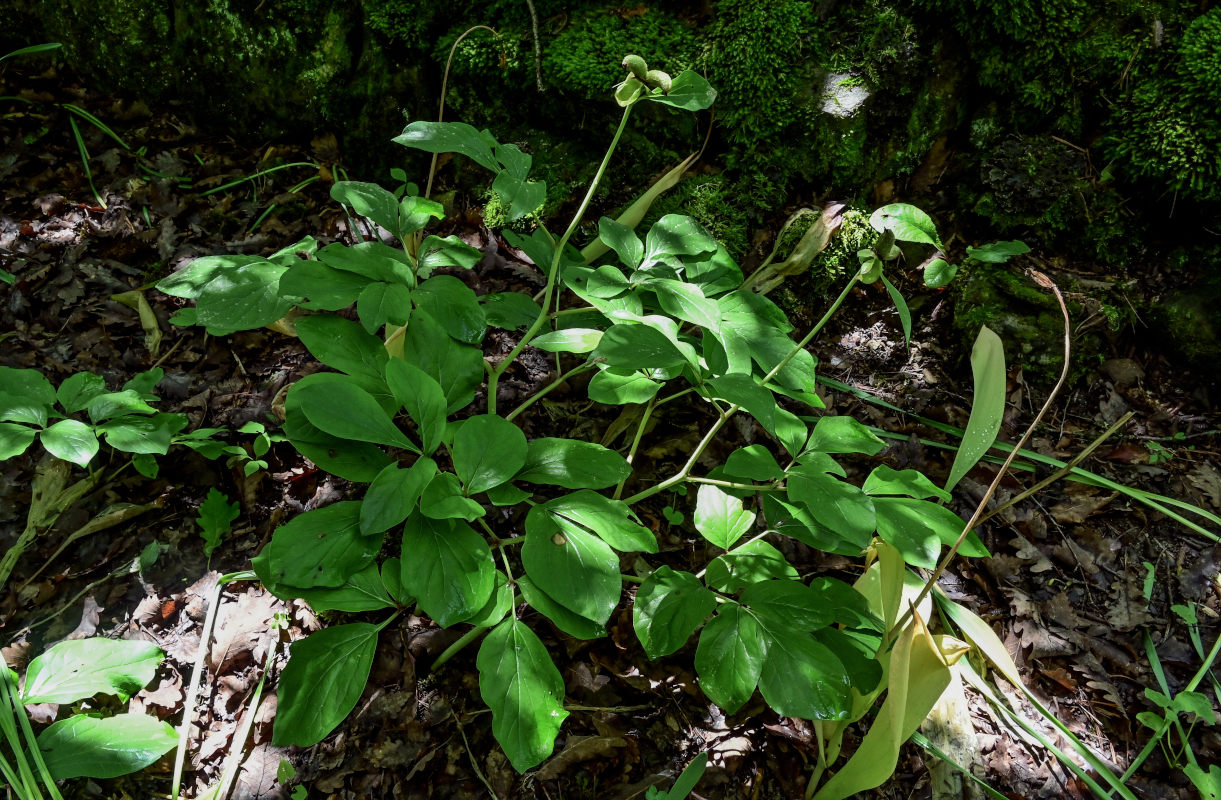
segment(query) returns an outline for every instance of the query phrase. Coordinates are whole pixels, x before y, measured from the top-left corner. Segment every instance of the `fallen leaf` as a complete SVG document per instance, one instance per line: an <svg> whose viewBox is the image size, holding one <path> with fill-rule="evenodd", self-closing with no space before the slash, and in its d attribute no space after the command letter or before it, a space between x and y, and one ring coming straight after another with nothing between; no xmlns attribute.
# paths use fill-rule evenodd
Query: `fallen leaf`
<svg viewBox="0 0 1221 800"><path fill-rule="evenodd" d="M553 780L560 776L571 765L596 758L609 756L617 749L627 746L626 740L619 737L589 736L573 736L568 738L567 743L563 751L549 759L536 773L538 778L544 780Z"/></svg>

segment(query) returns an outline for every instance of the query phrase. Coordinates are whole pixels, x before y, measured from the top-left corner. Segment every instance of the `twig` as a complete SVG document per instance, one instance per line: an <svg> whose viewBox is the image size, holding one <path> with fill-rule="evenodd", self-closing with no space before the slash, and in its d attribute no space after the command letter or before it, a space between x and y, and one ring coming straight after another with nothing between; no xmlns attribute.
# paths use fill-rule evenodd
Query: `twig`
<svg viewBox="0 0 1221 800"><path fill-rule="evenodd" d="M457 727L464 744L471 766L475 774L480 781L487 789L491 797L495 800L500 800L499 796L479 767L472 752L463 728L456 713L451 707L451 715Z"/></svg>

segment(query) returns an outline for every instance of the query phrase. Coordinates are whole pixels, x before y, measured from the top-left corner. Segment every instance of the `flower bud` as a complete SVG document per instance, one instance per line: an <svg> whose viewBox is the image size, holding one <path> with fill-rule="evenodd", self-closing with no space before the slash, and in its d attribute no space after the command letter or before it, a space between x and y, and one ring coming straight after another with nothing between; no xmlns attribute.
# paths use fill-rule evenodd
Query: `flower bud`
<svg viewBox="0 0 1221 800"><path fill-rule="evenodd" d="M629 54L622 60L622 66L628 70L632 76L643 82L645 81L648 70L647 65L643 58L637 55Z"/></svg>
<svg viewBox="0 0 1221 800"><path fill-rule="evenodd" d="M649 88L660 88L663 94L669 94L672 87L672 80L670 75L663 71L654 69L647 72L643 81Z"/></svg>

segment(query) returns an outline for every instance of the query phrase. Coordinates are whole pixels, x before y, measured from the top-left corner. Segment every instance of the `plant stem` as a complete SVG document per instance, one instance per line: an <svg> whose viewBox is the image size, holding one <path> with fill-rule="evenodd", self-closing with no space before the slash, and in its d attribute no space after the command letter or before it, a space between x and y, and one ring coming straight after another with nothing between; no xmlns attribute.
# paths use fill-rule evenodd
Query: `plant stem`
<svg viewBox="0 0 1221 800"><path fill-rule="evenodd" d="M626 107L609 146L577 211L564 234L556 244L545 287L539 315L514 348L490 373L487 386L488 414L495 414L497 388L500 375L510 367L520 353L541 329L550 315L549 308L558 280L563 251L567 243L576 230L588 207L597 189L626 126L632 106Z"/></svg>
<svg viewBox="0 0 1221 800"><path fill-rule="evenodd" d="M643 411L628 453L625 458L629 465L632 464L648 422L657 404L656 395L648 401ZM616 487L613 497L616 500L620 499L627 480L626 476Z"/></svg>
<svg viewBox="0 0 1221 800"><path fill-rule="evenodd" d="M570 378L595 367L595 362L587 361L559 375L553 382L537 392L505 416L505 419L511 421L532 405L560 386Z"/></svg>
<svg viewBox="0 0 1221 800"><path fill-rule="evenodd" d="M473 628L462 636L442 652L434 662L432 666L432 671L438 669L468 645L475 641L490 630L490 627L478 626Z"/></svg>
<svg viewBox="0 0 1221 800"><path fill-rule="evenodd" d="M746 484L723 480L698 477L688 477L687 480L692 483L705 484L721 487L744 490L766 492L785 491L781 487L774 485L766 485Z"/></svg>

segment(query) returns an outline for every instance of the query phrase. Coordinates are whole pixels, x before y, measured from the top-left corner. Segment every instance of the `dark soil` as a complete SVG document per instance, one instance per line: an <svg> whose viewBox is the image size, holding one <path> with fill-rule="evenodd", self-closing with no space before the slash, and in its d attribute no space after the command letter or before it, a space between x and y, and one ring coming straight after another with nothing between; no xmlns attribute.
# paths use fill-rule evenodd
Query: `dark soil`
<svg viewBox="0 0 1221 800"><path fill-rule="evenodd" d="M0 88L31 101L0 103L0 267L17 275L11 287L0 283L0 365L40 369L56 384L77 371L94 371L113 387L155 365L163 369L160 410L187 413L193 426L237 427L253 419L274 426L280 394L292 381L319 368L295 340L265 330L218 339L167 321L181 303L150 288L154 281L202 254L270 253L311 233L321 241L350 240L354 231L327 192L338 154L332 137L255 147L204 137L165 112L79 90L57 75L8 71ZM299 783L315 798L639 798L651 784L665 788L691 758L707 749L712 765L696 792L704 798L800 798L817 754L809 722L778 717L757 698L728 719L702 697L693 674L690 647L656 663L643 657L624 603L603 639L581 643L534 619L565 680L571 714L551 760L527 776L514 773L491 737L489 715L479 699L472 647L434 673L430 664L462 631L441 631L428 619L404 614L383 633L371 680L356 710L333 736L307 750L271 746L275 678L286 659L283 644L323 625L303 602L278 600L250 581L225 587L189 746L187 797L215 783L232 753L243 760L233 798L285 797ZM1151 736L1135 715L1152 707L1143 692L1158 685L1145 650L1150 640L1176 693L1201 665L1173 605L1195 606L1205 649L1221 632L1221 547L1116 491L1061 481L998 515L980 529L993 558L958 562L942 582L947 592L991 622L1020 666L1027 685L1105 761L1122 772ZM0 641L6 661L18 670L45 646L68 636L117 636L155 641L168 654L155 683L131 701L135 708L178 724L211 590L219 574L244 570L280 521L346 496L354 487L317 470L286 443L276 443L256 475L174 450L151 481L103 454L95 464L109 476L26 551L0 597ZM1142 331L1116 331L1105 360L1068 387L1032 439L1033 450L1068 461L1129 409L1136 417L1080 465L1120 483L1221 511L1216 374L1196 375L1165 358ZM858 290L815 344L825 376L922 417L962 427L970 408L970 370L951 330L952 299L898 276L916 311L912 344L907 348L884 290ZM1040 747L1002 723L979 696L968 690L981 777L1009 798L1088 797L1089 789ZM827 407L900 435L877 459L854 465L865 472L878 460L945 478L952 456L947 437L916 419L843 390L825 390ZM473 215L458 214L444 225L489 254L465 279L477 291L537 291L536 272ZM676 402L650 433L636 473L668 475L700 434L702 410ZM552 395L526 427L529 436L582 429L602 439L621 410L583 402L576 388ZM40 449L0 464L0 541L7 550L23 526ZM651 564L690 565L698 547L689 529L668 523L663 505L689 511L691 498L671 496L641 514L663 545ZM65 797L163 797L169 786L168 760L130 778L72 783ZM242 514L210 561L193 518L211 486L240 501ZM870 796L893 798L933 797L930 769L939 759L909 744L891 781ZM1195 792L1159 748L1128 783L1139 798L1194 797ZM1014 365L1004 441L1017 440L1050 387L1028 384ZM80 124L103 209L92 194L63 103L80 104L116 129L130 150L88 124ZM527 353L501 384L510 405L548 379L549 363ZM130 520L56 551L65 537L119 501L150 506ZM852 575L850 561L798 547L785 554L804 573ZM136 311L111 299L141 289L165 338L153 351ZM968 516L996 469L985 463L960 484L953 509ZM1218 730L1200 723L1190 739L1200 764L1221 762ZM315 161L213 193L207 191L275 164ZM1006 477L997 500L1002 502L1048 472ZM495 331L484 344L491 356L512 349L511 334ZM256 712L248 699L265 668L273 682ZM1034 254L1022 262L1057 277L1053 254ZM143 571L130 565L154 544L159 557ZM249 713L257 714L248 741L234 738ZM282 757L297 771L287 784L276 776ZM1075 273L1105 275L1101 265L1073 264ZM41 725L69 709L43 709L35 717ZM763 431L741 426L736 437L766 439Z"/></svg>

